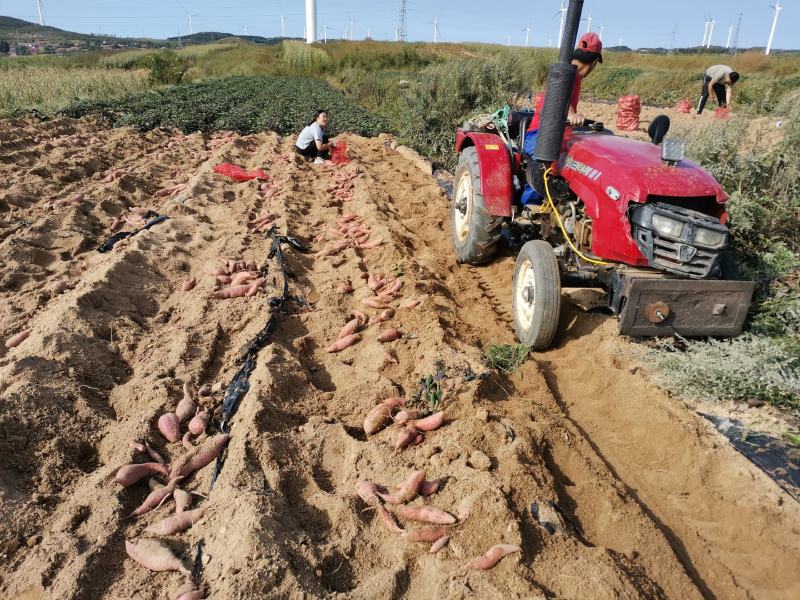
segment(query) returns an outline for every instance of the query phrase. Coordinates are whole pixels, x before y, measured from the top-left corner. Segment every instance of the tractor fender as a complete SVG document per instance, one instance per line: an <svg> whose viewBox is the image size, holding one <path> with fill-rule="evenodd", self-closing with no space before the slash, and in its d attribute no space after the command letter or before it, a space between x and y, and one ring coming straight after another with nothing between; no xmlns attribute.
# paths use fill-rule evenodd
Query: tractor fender
<svg viewBox="0 0 800 600"><path fill-rule="evenodd" d="M489 133L458 131L455 150L459 153L465 148L472 146L476 149L481 175L481 188L486 208L492 216L510 217L513 198L512 160L507 147L498 135Z"/></svg>

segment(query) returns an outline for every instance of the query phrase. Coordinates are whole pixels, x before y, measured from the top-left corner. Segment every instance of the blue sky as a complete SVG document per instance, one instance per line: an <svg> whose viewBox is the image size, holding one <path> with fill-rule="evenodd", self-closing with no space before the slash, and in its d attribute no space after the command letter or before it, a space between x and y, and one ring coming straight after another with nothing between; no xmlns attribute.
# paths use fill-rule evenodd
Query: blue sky
<svg viewBox="0 0 800 600"><path fill-rule="evenodd" d="M268 36L280 35L280 15L285 16L287 36L302 36L305 0L232 0L228 3L209 0L43 0L46 24L73 31L162 38L187 32L188 24L184 8L197 15L193 20L194 31L223 31ZM584 16L593 13L592 29L599 32L602 25L605 44L615 45L622 39L626 45L634 47L670 46L673 28L677 27L677 46L699 45L707 16L716 20L712 43L725 46L729 27L735 24L739 11L743 13L739 46L766 45L772 17L771 0L643 0L637 1L585 0ZM524 45L524 27L531 26L530 45L546 46L557 38L559 21L555 16L561 0L532 0L499 5L483 0L428 1L408 0L408 32L411 40L431 41L433 34L433 18L439 16L441 40L446 42L473 41L506 44L510 35L512 45ZM354 22L354 39L362 39L369 31L375 39L393 39L401 0L318 0L319 26L328 25L328 37L341 37L351 18ZM774 48L800 48L800 36L792 33L800 30L800 0L784 0L774 43ZM37 21L35 0L0 0L0 14ZM530 6L527 11L509 7Z"/></svg>

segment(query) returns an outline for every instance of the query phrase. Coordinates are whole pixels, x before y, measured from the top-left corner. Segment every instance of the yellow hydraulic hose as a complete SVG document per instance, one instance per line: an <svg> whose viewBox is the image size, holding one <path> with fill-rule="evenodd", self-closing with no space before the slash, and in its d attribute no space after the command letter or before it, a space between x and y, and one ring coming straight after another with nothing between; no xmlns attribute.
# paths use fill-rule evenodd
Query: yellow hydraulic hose
<svg viewBox="0 0 800 600"><path fill-rule="evenodd" d="M572 250L582 259L592 264L603 265L609 265L610 263L589 258L579 251L572 241L564 226L560 215L553 201L549 190L548 177L553 170L551 166L544 172L544 180L547 199L552 210L555 215L560 228L564 237Z"/></svg>

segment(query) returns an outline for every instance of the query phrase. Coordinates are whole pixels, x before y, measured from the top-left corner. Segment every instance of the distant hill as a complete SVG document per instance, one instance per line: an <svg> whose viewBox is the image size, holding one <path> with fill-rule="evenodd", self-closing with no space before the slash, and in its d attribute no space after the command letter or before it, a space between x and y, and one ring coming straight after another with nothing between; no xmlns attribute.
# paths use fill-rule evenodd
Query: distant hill
<svg viewBox="0 0 800 600"><path fill-rule="evenodd" d="M52 44L59 44L76 42L99 46L103 43L116 44L127 46L141 46L145 47L163 45L160 40L132 38L122 38L109 35L96 35L68 31L45 25L45 26L12 17L0 16L0 40L7 40L14 43L18 38L21 43L29 43L35 41L39 41Z"/></svg>
<svg viewBox="0 0 800 600"><path fill-rule="evenodd" d="M166 38L171 42L176 42L180 40L182 43L199 44L213 42L225 39L238 39L254 43L272 45L278 44L282 42L284 38L274 37L270 37L237 35L229 33L217 32L201 32L190 35ZM286 39L300 39L298 38L285 38Z"/></svg>

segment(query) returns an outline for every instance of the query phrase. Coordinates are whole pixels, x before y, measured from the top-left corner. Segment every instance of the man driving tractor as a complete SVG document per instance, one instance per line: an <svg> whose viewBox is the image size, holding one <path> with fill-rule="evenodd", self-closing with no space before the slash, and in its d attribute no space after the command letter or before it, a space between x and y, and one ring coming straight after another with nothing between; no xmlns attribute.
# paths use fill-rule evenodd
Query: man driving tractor
<svg viewBox="0 0 800 600"><path fill-rule="evenodd" d="M571 126L581 126L584 122L585 118L577 109L580 96L582 79L590 75L598 63L603 63L602 52L602 42L597 34L593 32L588 32L581 37L573 54L572 64L578 67L566 119ZM523 149L526 154L533 156L536 148L541 112L544 101L545 94L541 94L529 127L525 136ZM523 205L532 203L537 204L543 199L530 185L526 185L522 197Z"/></svg>

